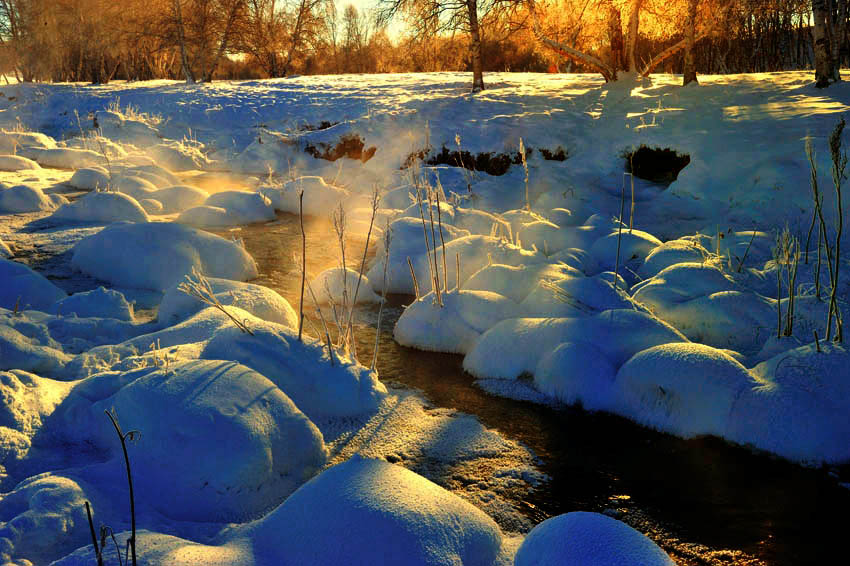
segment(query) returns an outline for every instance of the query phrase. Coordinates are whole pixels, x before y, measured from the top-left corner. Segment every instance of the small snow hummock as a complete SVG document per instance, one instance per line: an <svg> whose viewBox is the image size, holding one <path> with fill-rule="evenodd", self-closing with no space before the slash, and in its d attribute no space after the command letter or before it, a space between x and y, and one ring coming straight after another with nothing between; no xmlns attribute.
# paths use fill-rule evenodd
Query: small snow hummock
<svg viewBox="0 0 850 566"><path fill-rule="evenodd" d="M24 264L0 258L0 307L12 310L16 308L21 311L27 308L43 310L51 306L57 301L66 297L66 293L41 275L35 272Z"/></svg>
<svg viewBox="0 0 850 566"><path fill-rule="evenodd" d="M73 267L87 274L118 286L164 291L178 283L194 269L207 276L238 280L253 279L258 273L256 264L243 247L224 238L174 223L149 223L135 224L122 222L110 225L99 232L82 240L75 245L71 262Z"/></svg>
<svg viewBox="0 0 850 566"><path fill-rule="evenodd" d="M91 291L76 293L55 303L47 312L64 316L76 316L82 318L108 318L126 321L134 321L134 306L127 301L123 294L118 291L101 286Z"/></svg>
<svg viewBox="0 0 850 566"><path fill-rule="evenodd" d="M254 524L235 530L234 536L246 538L253 546L256 562L262 564L309 564L315 566L398 564L409 566L461 565L468 566L493 566L502 553L502 535L496 523L476 507L428 480L402 467L382 461L354 457L325 471L298 490L273 512Z"/></svg>
<svg viewBox="0 0 850 566"><path fill-rule="evenodd" d="M377 303L381 301L381 297L374 292L368 278L365 274L361 275L356 271L350 268L344 270L340 267L327 269L316 276L309 284L319 304L328 304L332 302L339 305L345 302L350 305L355 299L356 291L356 303Z"/></svg>
<svg viewBox="0 0 850 566"><path fill-rule="evenodd" d="M0 171L16 171L41 169L38 163L27 158L15 155L0 155Z"/></svg>
<svg viewBox="0 0 850 566"><path fill-rule="evenodd" d="M298 316L288 301L272 289L258 285L211 277L207 280L216 299L223 305L237 307L261 319L293 328L298 327ZM158 311L158 320L160 324L170 326L184 321L207 306L199 300L179 290L179 283L166 290Z"/></svg>
<svg viewBox="0 0 850 566"><path fill-rule="evenodd" d="M20 185L9 188L0 186L0 212L5 213L21 213L45 211L49 211L53 210L60 204L68 201L59 195L53 195L49 196L45 194L39 189L26 185Z"/></svg>
<svg viewBox="0 0 850 566"><path fill-rule="evenodd" d="M516 554L514 566L675 566L675 562L665 552L646 536L622 522L602 514L577 511L556 516L542 522L529 532Z"/></svg>
<svg viewBox="0 0 850 566"><path fill-rule="evenodd" d="M72 203L63 205L49 217L52 222L89 223L102 223L106 224L119 221L136 222L148 222L149 218L146 212L134 198L123 193L94 191L89 193Z"/></svg>

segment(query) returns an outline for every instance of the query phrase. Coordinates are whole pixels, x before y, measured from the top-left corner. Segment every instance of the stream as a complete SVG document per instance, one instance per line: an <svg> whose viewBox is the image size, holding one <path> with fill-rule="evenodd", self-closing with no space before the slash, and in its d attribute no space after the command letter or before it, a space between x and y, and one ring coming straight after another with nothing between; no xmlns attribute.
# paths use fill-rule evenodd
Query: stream
<svg viewBox="0 0 850 566"><path fill-rule="evenodd" d="M843 551L843 539L850 524L844 513L850 506L850 489L840 486L836 470L809 469L712 438L685 440L653 431L612 415L586 412L579 408L548 406L490 395L475 384L475 379L462 370L462 356L420 351L400 346L391 339L393 326L411 297L389 296L383 313L377 369L383 382L419 390L435 406L456 409L475 416L485 425L530 448L540 460L539 469L551 478L515 504L535 523L558 514L576 510L604 511L648 534L680 564L762 564L779 566L833 562ZM298 216L279 214L277 222L248 226L218 233L226 237L239 236L259 266L260 277L253 282L275 289L298 309L301 273L293 254L302 248ZM328 223L313 219L307 224L307 279L339 263L335 236ZM374 348L377 306L358 307L356 337L361 360L371 360ZM349 242L347 266L357 270L362 259L363 242Z"/></svg>

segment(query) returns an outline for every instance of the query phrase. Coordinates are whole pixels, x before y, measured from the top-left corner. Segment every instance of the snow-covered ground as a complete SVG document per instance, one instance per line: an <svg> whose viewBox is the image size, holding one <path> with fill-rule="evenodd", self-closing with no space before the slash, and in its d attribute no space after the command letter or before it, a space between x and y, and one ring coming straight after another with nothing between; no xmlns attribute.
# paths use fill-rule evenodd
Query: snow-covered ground
<svg viewBox="0 0 850 566"><path fill-rule="evenodd" d="M395 324L394 337L403 346L464 355L464 368L490 392L620 414L641 425L687 438L712 435L807 465L850 463L850 349L826 341L830 269L813 242L795 274L793 326L785 337L789 264L774 252L782 229L805 244L813 209L805 139L814 147L829 241L833 241L836 210L827 137L850 103L850 87L842 82L817 91L809 73L701 77L701 84L682 88L679 77L662 75L605 85L593 75L493 74L488 91L470 97L465 74L316 77L194 85L162 81L101 86L11 84L0 98L0 451L0 556L6 563L93 562L84 502L90 501L96 520L122 532L129 528L121 445L104 411L115 411L122 427L143 433L131 450L136 485L139 558L144 564L475 564L602 563L667 564L670 557L643 535L609 517L573 512L532 527L504 496L510 490L529 489L542 480L531 452L462 414L431 408L416 394L387 388L369 363L342 349L329 350L311 295L330 326L345 329L345 303L379 303L384 292L418 295ZM272 290L251 284L259 269L242 242L205 232L271 221L302 206L307 217L346 217L347 239L371 250L360 280L361 257L348 255L345 268L308 265L305 337L299 341L297 307ZM669 185L624 176L625 154L643 145L670 149L691 160ZM503 176L414 162L447 151L516 155L520 142L532 151L526 169L517 161ZM474 490L447 490L404 467L423 473L471 468L484 479ZM849 272L843 252L838 264L837 309L845 316ZM185 293L186 276L210 280L206 303ZM362 159L316 159L351 146ZM324 246L335 248L338 238L329 228ZM372 224L372 192L381 197ZM566 161L543 159L563 149Z"/></svg>

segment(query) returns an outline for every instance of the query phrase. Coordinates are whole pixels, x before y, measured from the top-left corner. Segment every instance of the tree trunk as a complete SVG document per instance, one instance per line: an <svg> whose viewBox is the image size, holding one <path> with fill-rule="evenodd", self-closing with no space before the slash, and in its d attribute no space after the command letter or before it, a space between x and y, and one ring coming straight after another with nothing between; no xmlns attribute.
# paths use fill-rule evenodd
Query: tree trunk
<svg viewBox="0 0 850 566"><path fill-rule="evenodd" d="M688 10L685 25L685 39L686 43L684 55L683 86L687 85L692 82L698 82L696 72L694 57L695 30L696 14L698 0L688 0Z"/></svg>
<svg viewBox="0 0 850 566"><path fill-rule="evenodd" d="M640 10L644 0L632 0L631 11L629 21L627 54L628 64L628 70L631 74L637 72L636 50L638 41Z"/></svg>
<svg viewBox="0 0 850 566"><path fill-rule="evenodd" d="M173 7L175 12L178 40L180 52L182 69L185 76L186 82L192 84L196 82L188 61L188 58L185 41L185 34L182 15L181 0L173 0Z"/></svg>
<svg viewBox="0 0 850 566"><path fill-rule="evenodd" d="M294 53L296 49L301 36L305 12L308 8L307 4L307 0L300 0L296 22L293 31L290 44L285 62L283 68L283 76L288 76L290 72L290 69Z"/></svg>
<svg viewBox="0 0 850 566"><path fill-rule="evenodd" d="M475 93L484 90L482 48L477 10L477 0L465 0L467 5L470 28L473 81L472 92Z"/></svg>
<svg viewBox="0 0 850 566"><path fill-rule="evenodd" d="M205 75L202 79L202 82L211 82L214 73L217 68L220 61L227 49L234 26L238 18L238 14L244 0L233 0L226 24L219 42L219 46L209 67Z"/></svg>
<svg viewBox="0 0 850 566"><path fill-rule="evenodd" d="M830 41L828 35L828 0L812 0L812 8L814 23L813 27L815 60L815 78L817 88L823 88L829 86L832 76L832 67Z"/></svg>
<svg viewBox="0 0 850 566"><path fill-rule="evenodd" d="M614 76L620 70L625 69L624 60L625 41L623 36L620 10L614 5L612 0L609 0L608 5L609 16L608 19L608 31L610 42L610 61L609 66L614 72Z"/></svg>

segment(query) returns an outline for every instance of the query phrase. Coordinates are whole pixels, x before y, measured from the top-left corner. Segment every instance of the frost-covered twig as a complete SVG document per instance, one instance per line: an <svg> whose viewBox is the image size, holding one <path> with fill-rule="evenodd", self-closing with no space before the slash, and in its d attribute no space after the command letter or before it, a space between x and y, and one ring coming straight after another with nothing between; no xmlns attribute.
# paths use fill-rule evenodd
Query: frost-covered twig
<svg viewBox="0 0 850 566"><path fill-rule="evenodd" d="M127 432L123 432L117 419L117 415L114 409L104 411L115 429L120 441L122 447L127 475L129 488L130 511L131 517L131 535L127 542L128 547L132 552L132 565L136 566L137 562L136 551L136 524L135 503L133 485L130 463L127 448L127 440L134 441L138 440L142 434L139 431L131 430Z"/></svg>
<svg viewBox="0 0 850 566"><path fill-rule="evenodd" d="M392 235L388 220L384 232L383 239L385 251L385 259L383 271L382 292L382 300L379 307L376 330L375 347L374 346L373 358L370 369L374 370L377 364L381 326L383 308L387 298L388 278L387 279L389 258Z"/></svg>
<svg viewBox="0 0 850 566"><path fill-rule="evenodd" d="M222 305L215 296L209 283L205 276L199 272L193 266L191 275L186 275L185 281L180 283L176 289L204 303L217 309L227 316L237 327L242 332L253 336L254 334L244 321L239 320Z"/></svg>

